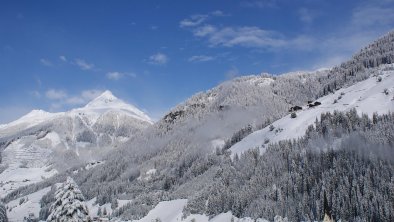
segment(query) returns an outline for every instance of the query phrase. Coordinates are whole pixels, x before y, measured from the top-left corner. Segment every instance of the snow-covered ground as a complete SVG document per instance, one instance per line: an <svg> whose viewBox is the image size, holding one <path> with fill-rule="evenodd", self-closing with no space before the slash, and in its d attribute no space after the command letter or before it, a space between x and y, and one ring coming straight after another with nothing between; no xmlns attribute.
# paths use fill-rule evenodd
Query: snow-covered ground
<svg viewBox="0 0 394 222"><path fill-rule="evenodd" d="M99 205L94 202L96 202L96 198L93 198L93 199L86 201L85 202L86 206L87 206L89 211L89 215L93 218L98 216L98 209L101 208L101 212L103 212L105 207L108 216L109 215L113 212L113 210L110 203L107 203L103 205L99 206ZM122 200L118 199L118 207L115 209L118 209L122 207L131 201L132 200Z"/></svg>
<svg viewBox="0 0 394 222"><path fill-rule="evenodd" d="M194 214L190 215L185 218L183 216L183 210L187 203L187 199L176 199L178 200L164 201L160 202L156 207L149 212L146 216L139 220L133 220L133 222L149 222L153 221L172 222L178 222L182 221L187 222L191 221L200 222L229 222L233 220L235 222L267 222L263 219L254 220L250 218L237 218L230 213L232 212L222 213L210 219L207 215Z"/></svg>
<svg viewBox="0 0 394 222"><path fill-rule="evenodd" d="M17 168L10 167L0 174L0 198L8 194L14 190L20 187L30 184L39 182L56 174L58 172L55 170L47 167L33 168L23 168L15 167Z"/></svg>
<svg viewBox="0 0 394 222"><path fill-rule="evenodd" d="M1 165L7 169L0 173L0 197L3 197L19 187L39 182L56 174L57 170L51 168L48 162L51 152L51 150L45 148L48 142L50 142L43 138L37 141L35 136L27 136L16 140L7 146L2 153L3 160ZM48 136L50 136L54 137L53 133Z"/></svg>
<svg viewBox="0 0 394 222"><path fill-rule="evenodd" d="M142 219L133 221L134 222L149 222L157 220L155 219L159 219L162 221L170 222L181 221L182 217L182 211L184 207L185 207L187 203L187 199L177 199L179 200L165 201L161 202L153 209L143 218Z"/></svg>
<svg viewBox="0 0 394 222"><path fill-rule="evenodd" d="M89 215L92 217L96 217L98 212L98 209L101 208L101 212L103 212L104 208L106 209L108 215L112 213L111 205L110 203L106 203L106 204L100 206L97 204L95 204L96 200L96 198L94 198L90 200L85 202L87 207L88 207L89 211Z"/></svg>
<svg viewBox="0 0 394 222"><path fill-rule="evenodd" d="M36 140L36 136L27 136L16 140L6 147L2 154L3 158L2 164L7 165L11 167L18 167L22 165L25 167L41 167L46 166L50 155L52 151L46 148L47 146L46 141Z"/></svg>
<svg viewBox="0 0 394 222"><path fill-rule="evenodd" d="M50 191L51 187L47 187L43 189L31 194L20 198L9 202L6 206L11 210L7 212L8 217L10 222L22 222L24 217L28 217L30 213L33 213L35 217L39 217L40 205L40 201L42 197ZM22 204L19 204L21 199L22 198L25 200Z"/></svg>
<svg viewBox="0 0 394 222"><path fill-rule="evenodd" d="M261 130L256 131L249 135L239 142L233 145L230 149L233 155L242 153L250 149L259 147L261 152L265 151L265 143L271 143L286 139L298 138L304 135L307 127L315 122L315 120L320 118L321 113L332 112L335 110L342 111L347 111L353 108L357 110L359 114L365 113L371 116L375 112L381 114L394 111L394 102L393 98L394 92L394 71L384 71L381 76L383 81L379 82L376 77L371 77L347 88L340 89L333 94L325 96L317 100L322 104L312 108L303 105L303 110L297 112L297 118L291 118L290 114L276 121L272 124L275 128L271 131L269 126ZM388 92L388 96L384 92L385 88Z"/></svg>

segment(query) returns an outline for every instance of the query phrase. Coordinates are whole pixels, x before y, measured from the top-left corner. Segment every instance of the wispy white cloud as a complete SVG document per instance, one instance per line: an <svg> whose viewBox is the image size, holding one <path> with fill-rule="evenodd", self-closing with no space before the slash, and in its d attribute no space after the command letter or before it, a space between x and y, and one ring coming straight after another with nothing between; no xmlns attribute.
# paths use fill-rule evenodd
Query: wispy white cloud
<svg viewBox="0 0 394 222"><path fill-rule="evenodd" d="M263 48L278 47L282 47L287 43L279 33L273 31L267 30L262 29L257 27L230 27L216 28L210 25L211 26L204 26L194 31L194 35L198 37L205 37L208 41L211 46L218 46L231 47L235 46Z"/></svg>
<svg viewBox="0 0 394 222"><path fill-rule="evenodd" d="M45 92L47 100L48 98L51 102L50 109L53 110L59 110L65 107L83 105L87 103L102 94L103 90L93 89L84 90L77 94L69 95L66 91L59 89L51 89Z"/></svg>
<svg viewBox="0 0 394 222"><path fill-rule="evenodd" d="M82 59L75 59L75 63L80 69L85 70L90 70L94 68L96 66L92 63L89 63Z"/></svg>
<svg viewBox="0 0 394 222"><path fill-rule="evenodd" d="M64 62L67 62L68 61L66 57L62 55L58 57L60 58L59 59Z"/></svg>
<svg viewBox="0 0 394 222"><path fill-rule="evenodd" d="M204 62L211 61L215 59L216 58L212 56L202 55L196 55L191 57L187 60L190 62Z"/></svg>
<svg viewBox="0 0 394 222"><path fill-rule="evenodd" d="M111 80L118 80L124 77L134 77L138 76L134 73L127 72L129 73L114 71L112 72L108 72L106 75L107 78Z"/></svg>
<svg viewBox="0 0 394 222"><path fill-rule="evenodd" d="M226 14L222 11L220 10L216 10L206 14L198 14L192 15L188 18L184 19L180 21L179 26L182 28L189 28L198 26L202 24L206 21L211 17L219 17L228 16L228 14Z"/></svg>
<svg viewBox="0 0 394 222"><path fill-rule="evenodd" d="M337 65L349 58L353 54L380 36L385 34L389 30L391 30L394 19L394 9L393 0L373 0L369 1L361 1L359 5L351 11L351 19L343 22L343 23L337 30L331 34L319 39L316 36L315 44L313 44L314 49L320 51L322 54L319 59L313 66L313 68L330 67Z"/></svg>
<svg viewBox="0 0 394 222"><path fill-rule="evenodd" d="M63 90L51 89L49 89L45 94L48 99L54 100L58 100L63 99L68 97L67 93Z"/></svg>
<svg viewBox="0 0 394 222"><path fill-rule="evenodd" d="M190 16L190 18L182 20L180 23L180 27L192 27L197 26L204 22L208 17L208 15L197 14L199 15L194 15Z"/></svg>
<svg viewBox="0 0 394 222"><path fill-rule="evenodd" d="M203 37L209 35L210 35L216 32L217 30L214 26L210 25L203 25L205 26L197 27L197 28L193 30L193 34L198 37Z"/></svg>
<svg viewBox="0 0 394 222"><path fill-rule="evenodd" d="M114 71L116 72L108 72L106 75L107 78L111 80L117 80L121 79L124 75L123 73L118 72Z"/></svg>
<svg viewBox="0 0 394 222"><path fill-rule="evenodd" d="M41 57L40 62L41 64L45 66L49 66L47 67L52 66L54 65L47 59L43 58L42 58Z"/></svg>
<svg viewBox="0 0 394 222"><path fill-rule="evenodd" d="M85 104L101 95L103 92L102 90L92 89L88 90L83 90L80 94L69 97L65 100L63 102L64 104L69 105L81 105Z"/></svg>
<svg viewBox="0 0 394 222"><path fill-rule="evenodd" d="M232 26L218 27L214 25L201 22L194 23L192 26L187 26L187 30L191 31L195 37L207 40L207 41L211 47L234 47L236 46L252 48L267 49L280 48L286 46L291 46L292 44L296 44L307 39L305 36L299 36L292 38L286 38L280 33L272 30L268 30L264 29L254 26ZM220 11L215 11L210 14L222 15L224 13ZM206 14L204 18L209 18ZM185 25L180 27L186 27ZM206 19L202 20L205 21Z"/></svg>
<svg viewBox="0 0 394 222"><path fill-rule="evenodd" d="M304 62L304 64L309 64L307 68L320 68L315 65L331 66L345 60L362 47L366 45L392 28L394 17L394 0L362 0L351 12L350 19L342 21L341 25L327 33L315 33L311 32L310 28L305 29L296 35L289 35L279 31L267 29L255 26L231 26L216 25L210 20L206 19L202 22L193 26L186 27L185 30L189 31L197 38L206 42L209 47L238 47L249 48L255 52L266 51L281 53L285 50L293 50L294 53L299 52L311 51L318 55L315 59L311 59ZM323 12L308 7L304 7L296 11L299 20L309 27ZM261 1L243 1L243 5L263 8L268 7L276 7L280 2L273 0L265 0ZM195 59L189 58L189 61Z"/></svg>
<svg viewBox="0 0 394 222"><path fill-rule="evenodd" d="M153 64L162 65L166 64L169 60L168 56L162 53L157 53L155 54L150 56L149 59L149 63Z"/></svg>
<svg viewBox="0 0 394 222"><path fill-rule="evenodd" d="M220 16L218 17L223 16L229 16L229 14L227 14L220 10L214 10L216 11L212 11L210 14L210 15L215 16Z"/></svg>
<svg viewBox="0 0 394 222"><path fill-rule="evenodd" d="M361 6L357 8L353 11L352 18L352 24L358 28L362 28L374 26L386 26L392 24L392 21L394 21L394 8L393 6L379 5L370 5L367 7Z"/></svg>

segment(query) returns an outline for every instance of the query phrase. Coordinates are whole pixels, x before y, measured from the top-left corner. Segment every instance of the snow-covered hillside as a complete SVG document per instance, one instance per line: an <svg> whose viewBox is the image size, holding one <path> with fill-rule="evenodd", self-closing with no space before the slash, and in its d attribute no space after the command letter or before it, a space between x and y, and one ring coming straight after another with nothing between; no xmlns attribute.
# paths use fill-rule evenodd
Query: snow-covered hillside
<svg viewBox="0 0 394 222"><path fill-rule="evenodd" d="M187 199L176 199L178 200L165 201L161 202L153 209L143 218L139 220L133 220L133 222L146 222L157 221L174 222L181 221L186 222L190 221L201 222L227 222L231 221L238 222L269 222L264 219L259 219L255 220L251 218L238 218L235 216L233 216L231 212L222 213L212 218L207 217L209 216L198 214L193 214L186 217L183 216L183 210L187 203ZM279 217L278 220L274 220L280 222Z"/></svg>
<svg viewBox="0 0 394 222"><path fill-rule="evenodd" d="M128 104L117 98L110 91L106 91L83 107L60 113L51 113L40 110L34 110L19 119L8 124L0 126L0 166L5 171L0 171L0 196L5 194L23 185L39 181L54 174L60 169L64 170L74 165L97 160L108 151L131 138L149 126L153 124L152 120L143 112L132 105Z"/></svg>
<svg viewBox="0 0 394 222"><path fill-rule="evenodd" d="M306 103L300 111L296 112L296 118L291 118L290 114L272 123L273 128L269 126L255 132L251 134L239 142L235 144L230 148L232 155L239 154L249 149L259 147L263 153L267 143L272 143L287 139L294 139L303 136L308 126L314 123L316 119L319 119L321 114L326 112L341 111L347 111L353 108L357 110L359 114L364 113L370 116L375 112L382 114L394 111L394 76L393 65L381 67L380 76L373 76L350 87L341 89L332 94L323 97L317 100L321 105L315 106L309 108Z"/></svg>
<svg viewBox="0 0 394 222"><path fill-rule="evenodd" d="M36 217L38 217L40 209L41 209L40 202L41 198L47 193L51 190L51 187L47 187L31 194L12 201L11 201L7 204L9 221L14 221L16 222L23 221L24 218L29 216L29 214L33 214Z"/></svg>

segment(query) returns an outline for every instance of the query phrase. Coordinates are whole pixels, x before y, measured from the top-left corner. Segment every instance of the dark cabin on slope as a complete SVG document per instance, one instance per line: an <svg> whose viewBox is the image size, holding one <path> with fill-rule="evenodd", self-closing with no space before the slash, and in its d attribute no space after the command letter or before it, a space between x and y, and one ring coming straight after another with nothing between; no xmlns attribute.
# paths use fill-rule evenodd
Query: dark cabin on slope
<svg viewBox="0 0 394 222"><path fill-rule="evenodd" d="M321 102L315 101L317 102L312 103L314 102L309 103L308 106L310 108L321 105Z"/></svg>
<svg viewBox="0 0 394 222"><path fill-rule="evenodd" d="M294 106L290 108L289 111L290 112L299 111L297 110L302 110L302 107L298 106Z"/></svg>

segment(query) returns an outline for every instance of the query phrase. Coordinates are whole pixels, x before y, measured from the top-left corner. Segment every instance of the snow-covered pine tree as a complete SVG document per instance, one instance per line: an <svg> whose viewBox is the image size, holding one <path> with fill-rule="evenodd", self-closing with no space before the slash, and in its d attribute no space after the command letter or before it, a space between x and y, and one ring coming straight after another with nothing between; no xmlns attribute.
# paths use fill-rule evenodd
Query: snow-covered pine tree
<svg viewBox="0 0 394 222"><path fill-rule="evenodd" d="M8 219L6 213L7 212L6 208L2 202L0 202L0 221L3 222L8 222Z"/></svg>
<svg viewBox="0 0 394 222"><path fill-rule="evenodd" d="M101 207L99 207L97 212L97 216L101 217L102 215Z"/></svg>
<svg viewBox="0 0 394 222"><path fill-rule="evenodd" d="M116 198L112 198L111 205L111 209L113 209L113 210L117 208L118 208L118 200Z"/></svg>
<svg viewBox="0 0 394 222"><path fill-rule="evenodd" d="M65 183L56 191L55 196L55 201L50 209L50 214L48 217L47 221L66 222L79 222L88 221L88 210L86 206L83 202L84 201L84 197L79 189L77 185L71 177L68 177Z"/></svg>

